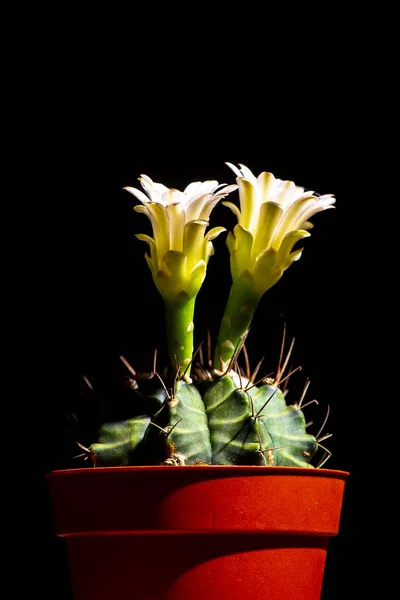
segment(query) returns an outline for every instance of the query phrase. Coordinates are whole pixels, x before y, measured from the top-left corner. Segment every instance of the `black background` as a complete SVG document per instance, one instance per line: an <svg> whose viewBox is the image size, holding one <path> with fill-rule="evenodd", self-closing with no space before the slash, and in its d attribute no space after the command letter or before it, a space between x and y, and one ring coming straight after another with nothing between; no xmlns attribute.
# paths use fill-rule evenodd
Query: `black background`
<svg viewBox="0 0 400 600"><path fill-rule="evenodd" d="M154 347L158 347L160 366L165 358L163 306L143 256L147 246L135 238L135 233L150 231L147 218L132 211L135 199L121 188L139 185L137 178L142 172L170 187L182 189L191 181L209 179L233 184L234 175L223 162L244 163L256 174L265 170L322 194L333 193L337 199L336 208L314 216L311 237L305 240L303 256L264 297L258 308L247 343L253 367L264 355L267 373L275 368L285 322L288 342L296 337L292 365L303 365L290 386L289 400L298 397L307 376L311 381L307 398L320 401L306 409L312 434L318 431L330 406L330 415L324 430L333 436L324 443L333 453L325 467L349 471L339 536L330 541L322 600L353 599L357 571L353 557L362 549L355 536L360 478L359 410L354 403L359 384L355 359L359 297L357 265L363 246L349 225L355 209L354 185L369 167L358 163L361 146L371 142L358 131L359 104L352 97L352 67L344 72L335 52L320 55L321 47L311 43L311 56L297 57L299 43L295 43L289 60L278 66L276 59L282 48L247 46L247 61L237 27L229 36L238 46L233 49L221 43L212 63L203 61L204 38L175 38L175 56L164 53L173 36L164 32L154 55L149 50L154 38L138 40L137 33L144 23L138 20L126 29L120 27L129 47L119 50L112 29L96 28L96 23L81 24L79 48L75 36L78 26L64 35L61 51L52 56L59 30L55 27L30 68L29 91L23 91L19 114L28 122L17 142L29 184L18 195L24 202L29 244L23 258L26 267L22 297L29 323L17 337L18 356L33 364L35 377L23 391L25 404L34 412L29 427L36 458L28 460L35 478L23 492L35 508L23 544L25 558L32 566L31 592L45 599L70 600L65 549L52 530L51 509L44 476L52 470L83 464L72 457L79 453L74 438L87 445L93 441L93 424L99 416L96 402L87 399L82 374L88 377L98 391L126 373L118 358L122 353L138 371L151 368ZM207 277L197 299L195 336L198 343L204 339L208 327L215 336L230 287L229 260L224 233L214 242L216 253L210 260ZM235 225L232 213L220 205L212 213L211 224ZM185 63L185 49L198 43L200 52ZM70 413L78 416L79 435L71 429ZM214 31L212 49L217 50ZM217 73L210 77L210 65ZM237 192L230 199L238 202Z"/></svg>

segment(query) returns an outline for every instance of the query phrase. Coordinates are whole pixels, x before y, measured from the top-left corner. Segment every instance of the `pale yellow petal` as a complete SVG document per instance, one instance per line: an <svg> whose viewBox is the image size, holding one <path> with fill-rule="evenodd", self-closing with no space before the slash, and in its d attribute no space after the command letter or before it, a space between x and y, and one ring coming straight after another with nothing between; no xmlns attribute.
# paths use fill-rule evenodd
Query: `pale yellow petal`
<svg viewBox="0 0 400 600"><path fill-rule="evenodd" d="M151 201L156 202L160 202L162 197L163 193L169 189L165 185L158 183L154 182L151 178L146 175L142 174L139 178L139 180L143 188L150 195Z"/></svg>
<svg viewBox="0 0 400 600"><path fill-rule="evenodd" d="M246 229L252 232L252 224L257 223L259 215L259 204L257 196L257 188L249 180L238 178L239 193L240 199L240 208L241 218L240 225Z"/></svg>
<svg viewBox="0 0 400 600"><path fill-rule="evenodd" d="M257 184L260 191L261 198L261 202L274 201L273 195L276 185L276 180L273 174L269 172L261 172L257 179Z"/></svg>
<svg viewBox="0 0 400 600"><path fill-rule="evenodd" d="M158 268L154 262L146 252L145 254L145 258L148 265L152 273L154 279L154 277L156 272L157 272L157 268Z"/></svg>
<svg viewBox="0 0 400 600"><path fill-rule="evenodd" d="M318 203L318 199L313 196L307 197L307 196L298 199L288 208L283 216L275 233L274 246L279 247L284 237L288 232L299 229L303 223L309 219L314 214L324 209L324 206Z"/></svg>
<svg viewBox="0 0 400 600"><path fill-rule="evenodd" d="M242 177L242 174L240 170L233 164L229 162L225 162L226 165L233 171L237 178L238 177Z"/></svg>
<svg viewBox="0 0 400 600"><path fill-rule="evenodd" d="M127 191L133 195L144 204L148 203L150 200L143 192L135 188L127 186L127 187L122 188Z"/></svg>
<svg viewBox="0 0 400 600"><path fill-rule="evenodd" d="M282 181L278 186L275 191L273 201L279 204L285 208L289 207L293 203L296 198L296 187L293 181Z"/></svg>
<svg viewBox="0 0 400 600"><path fill-rule="evenodd" d="M169 220L165 209L161 204L150 202L146 206L153 230L153 237L156 243L159 256L163 256L169 249L169 241L170 233Z"/></svg>
<svg viewBox="0 0 400 600"><path fill-rule="evenodd" d="M157 260L157 252L155 240L149 236L145 234L136 234L136 236L135 237L141 241L144 241L149 245L150 249L151 257L156 264Z"/></svg>
<svg viewBox="0 0 400 600"><path fill-rule="evenodd" d="M162 195L161 199L161 203L166 207L172 204L180 204L184 206L186 202L186 198L183 192L175 189L167 189Z"/></svg>
<svg viewBox="0 0 400 600"><path fill-rule="evenodd" d="M278 247L273 243L275 231L284 213L284 208L273 202L264 202L261 206L257 228L253 246L252 254L254 258L256 257L269 247L273 246L278 251Z"/></svg>
<svg viewBox="0 0 400 600"><path fill-rule="evenodd" d="M202 219L209 219L212 211L217 204L220 200L220 199L224 197L223 195L215 195L217 196L213 196L205 202L200 213L199 218Z"/></svg>
<svg viewBox="0 0 400 600"><path fill-rule="evenodd" d="M202 213L203 208L207 201L212 198L212 194L209 193L203 194L198 194L192 197L188 202L186 206L186 221L192 221L204 218L200 216Z"/></svg>
<svg viewBox="0 0 400 600"><path fill-rule="evenodd" d="M207 264L209 260L209 259L215 252L214 247L211 241L207 240L204 240L203 243L202 258L206 263Z"/></svg>
<svg viewBox="0 0 400 600"><path fill-rule="evenodd" d="M292 264L300 259L302 255L303 249L304 248L301 248L290 254L287 258L282 264L283 270L287 270L291 264Z"/></svg>
<svg viewBox="0 0 400 600"><path fill-rule="evenodd" d="M227 201L223 201L222 203L223 205L228 207L233 212L237 219L238 223L240 222L241 218L241 214L239 209L236 205L231 202Z"/></svg>
<svg viewBox="0 0 400 600"><path fill-rule="evenodd" d="M312 229L314 226L312 222L306 221L305 221L301 226L302 229L307 230Z"/></svg>
<svg viewBox="0 0 400 600"><path fill-rule="evenodd" d="M226 238L226 244L228 248L228 250L230 254L233 252L236 247L236 239L232 232L230 231L229 231Z"/></svg>
<svg viewBox="0 0 400 600"><path fill-rule="evenodd" d="M153 273L153 279L156 286L159 291L164 298L171 298L174 292L172 280L170 276L164 271L164 270L160 269Z"/></svg>
<svg viewBox="0 0 400 600"><path fill-rule="evenodd" d="M196 263L202 258L204 234L208 224L208 220L198 220L187 222L184 228L183 252L188 256L188 269L191 270Z"/></svg>
<svg viewBox="0 0 400 600"><path fill-rule="evenodd" d="M257 179L250 169L246 166L240 163L239 164L242 174L243 177L248 180L254 185L256 186L257 184Z"/></svg>
<svg viewBox="0 0 400 600"><path fill-rule="evenodd" d="M187 291L190 297L192 297L196 295L200 289L205 277L206 273L207 266L205 260L200 260L191 271L189 284L187 288Z"/></svg>
<svg viewBox="0 0 400 600"><path fill-rule="evenodd" d="M205 219L209 219L211 213L213 209L220 200L224 198L232 192L239 188L236 184L235 185L231 185L224 187L216 192L211 198L207 199L203 206L200 214L200 218Z"/></svg>
<svg viewBox="0 0 400 600"><path fill-rule="evenodd" d="M301 239L305 238L310 237L311 234L304 230L295 230L287 233L283 240L278 252L278 260L283 263L287 258L291 252L294 245Z"/></svg>
<svg viewBox="0 0 400 600"><path fill-rule="evenodd" d="M297 217L294 221L295 228L301 228L305 222L314 215L318 213L318 212L322 212L329 209L334 209L335 207L331 204L316 202L313 203L315 204L311 204L304 209Z"/></svg>
<svg viewBox="0 0 400 600"><path fill-rule="evenodd" d="M277 282L282 275L283 271L282 267L277 263L277 252L272 248L268 248L259 256L256 262L255 267L253 270L253 277L256 289L259 294L263 294Z"/></svg>
<svg viewBox="0 0 400 600"><path fill-rule="evenodd" d="M162 270L165 271L172 280L180 280L185 281L186 277L186 265L187 259L186 255L182 252L171 250L169 250L162 258L163 267Z"/></svg>
<svg viewBox="0 0 400 600"><path fill-rule="evenodd" d="M174 204L168 204L165 209L169 222L169 249L177 251L183 251L184 239L185 215L185 210L183 205L179 203Z"/></svg>
<svg viewBox="0 0 400 600"><path fill-rule="evenodd" d="M205 240L209 240L209 241L213 240L217 237L223 232L226 231L226 228L221 226L217 226L208 231L205 237Z"/></svg>
<svg viewBox="0 0 400 600"><path fill-rule="evenodd" d="M213 193L218 186L218 181L214 180L207 180L203 182L202 181L199 188L196 193L199 193L204 194Z"/></svg>
<svg viewBox="0 0 400 600"><path fill-rule="evenodd" d="M202 183L201 181L191 182L184 190L184 194L188 197L191 197L196 194L197 194Z"/></svg>
<svg viewBox="0 0 400 600"><path fill-rule="evenodd" d="M251 256L253 241L253 237L251 233L240 225L236 225L234 229L235 243L234 250L231 255L231 263L236 271L240 273L243 270L251 267Z"/></svg>
<svg viewBox="0 0 400 600"><path fill-rule="evenodd" d="M138 213L142 213L145 214L150 220L150 214L148 210L145 206L140 205L136 205L135 207L134 205L134 211Z"/></svg>

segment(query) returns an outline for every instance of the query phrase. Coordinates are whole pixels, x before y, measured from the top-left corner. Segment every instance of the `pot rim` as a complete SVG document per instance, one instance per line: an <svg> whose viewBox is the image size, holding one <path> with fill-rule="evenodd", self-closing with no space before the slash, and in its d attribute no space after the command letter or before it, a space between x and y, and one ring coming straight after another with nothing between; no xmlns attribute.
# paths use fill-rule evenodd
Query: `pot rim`
<svg viewBox="0 0 400 600"><path fill-rule="evenodd" d="M146 472L186 471L201 471L210 470L228 472L236 475L257 474L262 474L266 476L281 475L306 476L317 477L334 477L346 480L350 474L348 471L330 469L301 467L250 465L187 465L183 466L173 465L134 465L130 466L94 467L75 468L54 470L46 474L46 477L56 477L73 474L80 475L91 473L127 473L137 471Z"/></svg>

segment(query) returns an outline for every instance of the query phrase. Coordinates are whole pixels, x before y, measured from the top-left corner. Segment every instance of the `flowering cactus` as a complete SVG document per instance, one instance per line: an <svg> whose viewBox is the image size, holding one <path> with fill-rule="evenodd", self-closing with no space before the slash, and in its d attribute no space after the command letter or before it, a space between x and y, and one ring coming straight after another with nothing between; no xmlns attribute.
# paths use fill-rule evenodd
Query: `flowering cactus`
<svg viewBox="0 0 400 600"><path fill-rule="evenodd" d="M244 377L233 372L231 366L244 339L257 306L263 294L281 278L285 270L301 256L302 249L293 250L295 243L309 235L310 219L315 213L331 208L335 201L332 195L320 196L296 186L293 182L276 179L271 173L263 172L257 178L242 164L239 169L227 162L236 175L237 185L220 186L217 181L193 182L182 192L154 182L145 174L139 179L146 194L133 187L124 188L142 202L134 210L147 215L151 222L154 237L138 233L139 239L148 243L151 252L146 257L154 282L164 301L170 363L175 372L174 382L170 390L160 377L151 393L145 392L139 380L132 389L132 417L125 421L105 423L100 430L98 441L87 450L95 465L161 464L172 465L206 464L284 466L312 467L310 461L319 445L319 440L307 432L301 402L289 406L280 387L283 370L279 367L276 378L264 378L260 386L254 382L255 374ZM205 277L209 258L213 253L212 241L226 228L219 226L206 232L211 212L216 203L239 188L240 209L230 201L223 202L237 216L238 224L227 236L232 278L232 287L220 328L214 355L213 370L206 367L195 369L191 378L190 370L193 359L194 302Z"/></svg>

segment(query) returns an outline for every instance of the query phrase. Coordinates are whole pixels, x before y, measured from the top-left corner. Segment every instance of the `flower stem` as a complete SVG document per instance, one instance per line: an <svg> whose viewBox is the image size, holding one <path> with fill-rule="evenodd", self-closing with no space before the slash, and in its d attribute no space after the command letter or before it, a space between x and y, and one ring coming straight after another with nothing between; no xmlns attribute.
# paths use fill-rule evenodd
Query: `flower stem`
<svg viewBox="0 0 400 600"><path fill-rule="evenodd" d="M217 340L217 344L214 355L213 368L219 371L225 372L235 352L243 340L254 315L256 309L262 295L255 293L250 285L240 282L240 284L233 283L220 327Z"/></svg>
<svg viewBox="0 0 400 600"><path fill-rule="evenodd" d="M194 313L195 297L182 302L165 302L166 327L167 331L168 351L171 365L174 370L178 363L181 377L185 372L185 379L189 381L190 377L191 362L193 353L193 332L194 326L193 319Z"/></svg>

